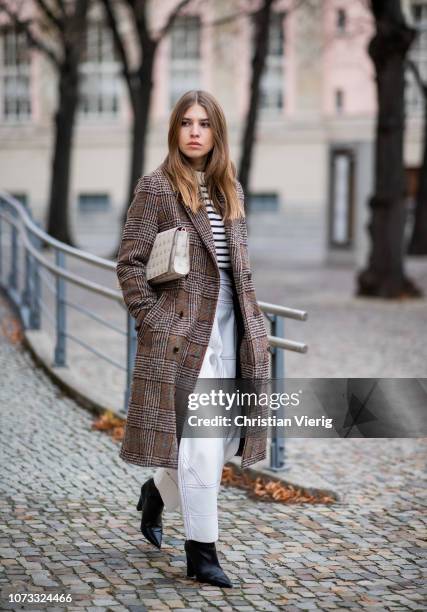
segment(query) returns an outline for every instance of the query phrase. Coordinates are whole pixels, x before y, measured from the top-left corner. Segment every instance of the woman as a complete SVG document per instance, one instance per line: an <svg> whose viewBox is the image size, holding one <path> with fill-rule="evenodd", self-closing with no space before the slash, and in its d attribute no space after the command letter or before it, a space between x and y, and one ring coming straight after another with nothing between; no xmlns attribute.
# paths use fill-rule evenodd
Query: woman
<svg viewBox="0 0 427 612"><path fill-rule="evenodd" d="M218 536L217 497L224 463L235 455L241 456L243 468L266 457L266 431L246 430L243 438L234 428L223 438L184 437L179 427L183 401L201 378L267 380L269 372L269 345L262 313L258 306L252 281L248 253L243 191L235 176L235 168L230 159L226 123L222 109L212 95L203 91L189 91L176 103L170 118L168 141L169 154L159 168L139 179L127 217L118 256L117 274L127 308L135 319L138 339L130 401L120 457L127 462L143 466L158 466L158 471L142 487L137 509L142 511L141 531L150 542L160 548L162 535L162 512L181 508L186 536L187 574L203 582L225 587L233 586L219 565L215 544ZM146 278L145 269L157 233L180 225L187 229L190 240L190 272L186 277L151 286Z"/></svg>

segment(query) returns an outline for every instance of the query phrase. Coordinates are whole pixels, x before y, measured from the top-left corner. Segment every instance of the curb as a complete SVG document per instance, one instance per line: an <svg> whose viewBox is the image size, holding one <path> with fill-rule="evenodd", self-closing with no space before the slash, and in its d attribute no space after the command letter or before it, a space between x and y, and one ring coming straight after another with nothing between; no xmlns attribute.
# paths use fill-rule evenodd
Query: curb
<svg viewBox="0 0 427 612"><path fill-rule="evenodd" d="M241 468L239 457L234 457L228 462L238 474L247 474L253 481L260 477L264 480L268 479L269 481L278 482L284 485L290 485L296 489L300 489L302 492L314 497L323 496L328 496L332 498L336 501L341 501L341 496L333 489L331 484L327 482L322 478L303 468L286 468L281 471L275 471L270 468L267 460L260 461L253 467Z"/></svg>

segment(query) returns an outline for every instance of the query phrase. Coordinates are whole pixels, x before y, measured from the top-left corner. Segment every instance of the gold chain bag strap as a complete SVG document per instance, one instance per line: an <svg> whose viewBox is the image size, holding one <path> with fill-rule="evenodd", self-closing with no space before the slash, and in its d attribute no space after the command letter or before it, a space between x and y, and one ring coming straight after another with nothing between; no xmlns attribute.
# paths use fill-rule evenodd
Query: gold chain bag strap
<svg viewBox="0 0 427 612"><path fill-rule="evenodd" d="M148 281L152 284L156 284L180 278L186 276L190 270L189 235L185 227L178 226L157 234L146 268L146 276Z"/></svg>

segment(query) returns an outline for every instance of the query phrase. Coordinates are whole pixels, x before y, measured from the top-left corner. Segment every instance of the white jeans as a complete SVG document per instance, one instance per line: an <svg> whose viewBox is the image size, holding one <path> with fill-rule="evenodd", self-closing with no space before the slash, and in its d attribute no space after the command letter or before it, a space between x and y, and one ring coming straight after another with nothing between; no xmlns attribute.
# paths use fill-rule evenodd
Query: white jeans
<svg viewBox="0 0 427 612"><path fill-rule="evenodd" d="M155 473L154 480L165 505L165 511L172 511L180 507L182 513L186 538L202 542L214 542L218 540L218 525L217 496L220 487L223 465L237 453L240 441L238 431L234 430L225 438L204 438L182 437L179 445L178 462L178 469L158 468ZM233 301L232 276L220 268L220 291L211 335L199 376L201 378L236 378L236 359L237 329Z"/></svg>

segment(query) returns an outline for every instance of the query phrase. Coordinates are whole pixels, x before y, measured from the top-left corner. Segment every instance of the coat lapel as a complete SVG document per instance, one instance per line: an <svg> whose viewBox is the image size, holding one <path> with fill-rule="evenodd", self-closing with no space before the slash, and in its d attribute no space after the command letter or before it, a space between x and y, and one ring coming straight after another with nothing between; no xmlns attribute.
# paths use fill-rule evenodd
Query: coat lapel
<svg viewBox="0 0 427 612"><path fill-rule="evenodd" d="M241 269L241 261L239 245L238 239L236 231L238 220L224 220L224 227L229 249L231 263L233 271L234 277L236 279L240 273ZM223 196L219 194L218 198L222 206L226 204Z"/></svg>
<svg viewBox="0 0 427 612"><path fill-rule="evenodd" d="M205 206L201 207L197 213L194 213L189 207L185 205L179 193L179 200L195 228L199 234L209 253L219 274L219 270L218 266L214 240L208 214ZM229 249L231 263L234 274L241 270L240 252L238 247L238 243L236 235L236 220L226 220L224 223L224 228ZM223 206L225 200L221 194L217 197Z"/></svg>
<svg viewBox="0 0 427 612"><path fill-rule="evenodd" d="M198 212L194 214L191 209L182 202L182 198L180 197L181 202L183 207L198 233L201 239L205 245L211 257L215 264L216 268L218 268L214 241L209 219L206 208L204 206L200 208Z"/></svg>
<svg viewBox="0 0 427 612"><path fill-rule="evenodd" d="M240 273L241 269L241 261L239 245L237 240L236 233L236 221L226 220L228 221L224 221L224 227L229 249L231 263L233 271L234 278L236 279Z"/></svg>

